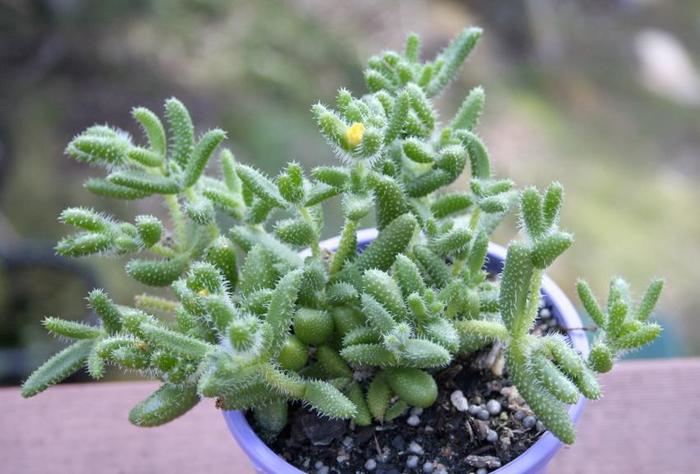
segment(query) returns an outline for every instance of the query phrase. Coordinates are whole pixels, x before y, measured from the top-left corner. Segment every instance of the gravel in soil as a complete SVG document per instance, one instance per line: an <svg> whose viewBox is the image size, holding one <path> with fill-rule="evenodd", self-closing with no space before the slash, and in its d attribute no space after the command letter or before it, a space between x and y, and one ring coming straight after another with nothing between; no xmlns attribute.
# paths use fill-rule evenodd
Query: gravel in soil
<svg viewBox="0 0 700 474"><path fill-rule="evenodd" d="M430 474L459 473L485 474L511 461L531 446L544 431L543 425L536 418L507 377L503 362L502 348L497 344L464 358L456 360L448 367L435 373L440 390L437 402L427 409L414 408L390 422L368 427L357 427L352 422L322 418L298 404L290 406L288 426L270 446L276 452L291 464L306 472L317 474L373 473L380 474L422 473ZM552 316L550 306L541 308L533 333L564 332Z"/></svg>

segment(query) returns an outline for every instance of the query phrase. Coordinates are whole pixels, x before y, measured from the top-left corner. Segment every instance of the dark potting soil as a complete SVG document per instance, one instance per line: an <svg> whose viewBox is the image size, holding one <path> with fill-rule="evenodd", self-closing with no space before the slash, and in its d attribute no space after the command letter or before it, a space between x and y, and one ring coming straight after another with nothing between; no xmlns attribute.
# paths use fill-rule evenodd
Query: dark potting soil
<svg viewBox="0 0 700 474"><path fill-rule="evenodd" d="M358 427L347 421L322 418L298 404L290 405L288 426L270 446L277 453L290 463L303 471L315 474L352 473L398 474L403 473L464 473L485 474L511 461L531 446L544 431L544 427L536 418L511 383L503 366L502 347L497 344L465 358L456 360L449 367L435 372L439 393L437 403L426 409L413 409L390 422L368 427ZM540 311L533 333L565 332L551 314L551 307L543 307Z"/></svg>

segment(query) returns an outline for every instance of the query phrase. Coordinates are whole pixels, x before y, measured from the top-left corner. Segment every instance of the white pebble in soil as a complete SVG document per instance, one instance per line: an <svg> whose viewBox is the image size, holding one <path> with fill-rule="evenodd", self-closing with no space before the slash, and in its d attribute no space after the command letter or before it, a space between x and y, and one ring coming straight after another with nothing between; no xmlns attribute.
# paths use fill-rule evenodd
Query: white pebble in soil
<svg viewBox="0 0 700 474"><path fill-rule="evenodd" d="M418 416L422 415L423 411L423 408L417 407L413 407L412 409L411 407L410 414L412 416Z"/></svg>
<svg viewBox="0 0 700 474"><path fill-rule="evenodd" d="M414 441L412 441L409 446L408 451L415 454L419 455L423 455L424 454L424 450L422 446Z"/></svg>
<svg viewBox="0 0 700 474"><path fill-rule="evenodd" d="M537 421L535 417L533 416L527 416L522 420L523 426L524 428L529 429L535 426Z"/></svg>
<svg viewBox="0 0 700 474"><path fill-rule="evenodd" d="M477 414L481 409L481 408L479 405L473 404L469 406L468 411L472 416L476 416Z"/></svg>
<svg viewBox="0 0 700 474"><path fill-rule="evenodd" d="M426 462L423 466L423 471L425 474L429 474L433 472L434 468L433 464L430 462Z"/></svg>
<svg viewBox="0 0 700 474"><path fill-rule="evenodd" d="M483 421L484 421L488 420L490 416L489 412L485 409L481 409L477 412L476 417L479 419Z"/></svg>
<svg viewBox="0 0 700 474"><path fill-rule="evenodd" d="M526 417L526 413L524 411L520 410L517 410L514 416L516 420L521 421Z"/></svg>
<svg viewBox="0 0 700 474"><path fill-rule="evenodd" d="M330 469L329 467L325 465L318 469L317 468L316 474L329 474Z"/></svg>
<svg viewBox="0 0 700 474"><path fill-rule="evenodd" d="M487 442L491 443L495 443L498 439L498 435L496 431L492 430L488 430L486 437Z"/></svg>
<svg viewBox="0 0 700 474"><path fill-rule="evenodd" d="M486 410L492 415L498 415L501 411L502 408L500 403L496 400L489 400L486 405Z"/></svg>
<svg viewBox="0 0 700 474"><path fill-rule="evenodd" d="M418 465L419 460L418 456L412 455L407 458L406 464L407 468L411 469L415 469Z"/></svg>
<svg viewBox="0 0 700 474"><path fill-rule="evenodd" d="M450 400L452 404L458 411L463 412L467 411L470 409L468 401L461 390L456 390L450 394Z"/></svg>
<svg viewBox="0 0 700 474"><path fill-rule="evenodd" d="M375 468L376 470L377 465L376 461L372 458L371 458L367 460L364 466L366 470L371 471L373 471Z"/></svg>
<svg viewBox="0 0 700 474"><path fill-rule="evenodd" d="M476 474L488 474L488 469L484 468L479 468L478 470L477 468Z"/></svg>
<svg viewBox="0 0 700 474"><path fill-rule="evenodd" d="M411 415L407 420L407 424L414 427L419 425L421 422L420 418L419 417L415 415Z"/></svg>
<svg viewBox="0 0 700 474"><path fill-rule="evenodd" d="M315 462L314 466L316 469L321 469L324 465L324 464L321 460Z"/></svg>

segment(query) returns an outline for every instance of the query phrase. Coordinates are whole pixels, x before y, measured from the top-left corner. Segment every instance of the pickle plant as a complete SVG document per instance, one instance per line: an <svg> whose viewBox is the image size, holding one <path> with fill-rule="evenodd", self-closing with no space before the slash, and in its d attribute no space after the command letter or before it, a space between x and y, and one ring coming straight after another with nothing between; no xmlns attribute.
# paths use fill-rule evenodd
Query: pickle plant
<svg viewBox="0 0 700 474"><path fill-rule="evenodd" d="M129 419L139 426L161 425L187 412L204 397L215 397L220 408L251 410L263 435L274 436L285 427L289 400L303 402L324 416L351 419L359 426L389 420L414 407L429 407L438 398L434 370L497 341L505 345L509 376L536 415L561 441L571 444L576 436L565 407L583 396L594 399L602 395L594 373L609 371L616 356L652 341L661 331L649 318L663 285L655 280L636 307L623 280L613 279L607 309L600 308L585 281L577 285L582 302L601 331L586 360L560 335L535 336L530 333L542 302L540 292L543 273L573 242L573 236L558 227L564 190L555 182L542 193L531 186L519 191L511 180L494 177L487 148L474 130L484 107L484 90L478 86L469 92L453 118L442 125L431 101L451 82L482 34L478 27L463 30L433 61L421 61L419 37L409 34L403 53L390 51L371 58L364 72L368 92L360 97L340 88L334 108L316 103L311 113L338 160L334 165L316 167L306 174L300 165L291 162L274 179L236 160L228 149L220 149L226 133L214 128L197 137L188 111L176 98L165 102L165 126L152 111L138 107L131 113L143 129L146 144L138 144L125 132L104 125L92 126L71 140L65 152L76 160L106 169L106 177L88 179L84 187L99 195L130 201L159 195L168 207L168 226L155 216L142 215L127 223L87 208L68 208L59 218L78 232L58 242L57 253L66 256L128 256L126 274L148 287L171 287L170 298L141 293L129 304L116 304L99 288L88 295L88 304L101 319L101 325L91 325L49 317L43 323L51 333L75 341L36 370L23 385L23 396L33 396L84 366L98 380L110 364L163 381L161 388L132 409ZM484 269L490 234L512 208L518 208L523 238L510 244L501 278L493 280ZM323 203L338 196L344 219L337 249L322 249ZM358 249L357 229L366 216L375 219L378 237L364 249ZM220 168L217 178L204 172L215 154Z"/></svg>

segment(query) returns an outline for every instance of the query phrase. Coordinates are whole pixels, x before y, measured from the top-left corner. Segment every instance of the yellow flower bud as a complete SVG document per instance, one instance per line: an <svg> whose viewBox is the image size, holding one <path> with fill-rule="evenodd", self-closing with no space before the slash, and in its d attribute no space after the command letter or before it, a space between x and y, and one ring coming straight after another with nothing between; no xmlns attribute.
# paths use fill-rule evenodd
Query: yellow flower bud
<svg viewBox="0 0 700 474"><path fill-rule="evenodd" d="M360 144L362 140L364 134L365 128L364 124L359 122L355 122L347 129L346 134L346 139L349 144L354 147Z"/></svg>

